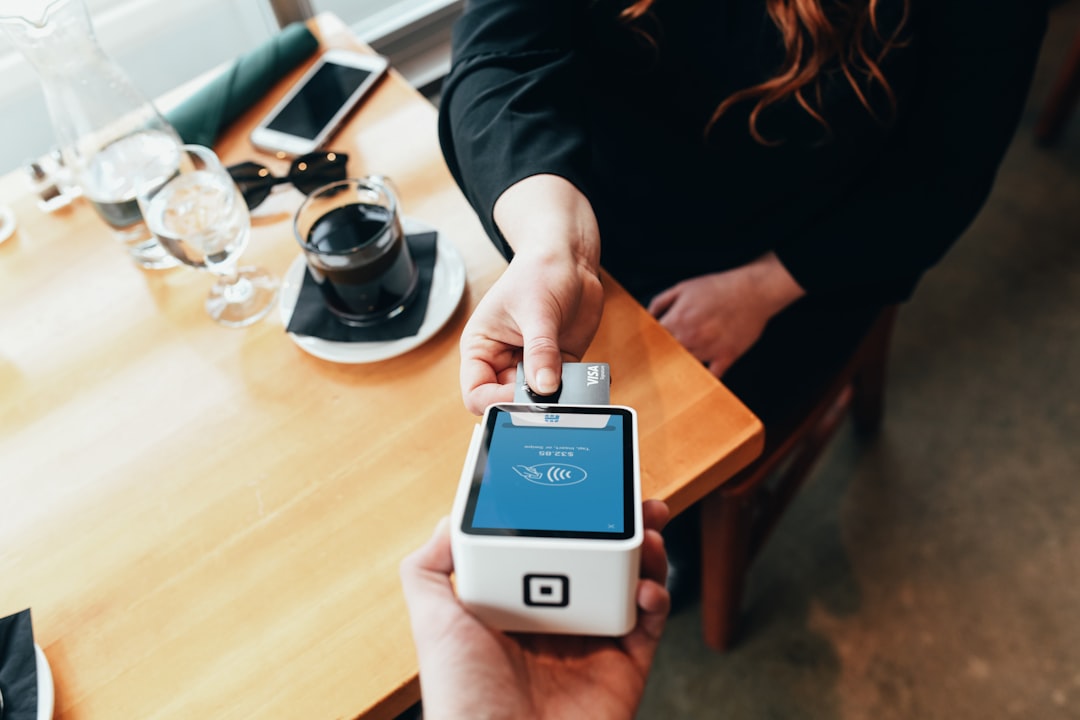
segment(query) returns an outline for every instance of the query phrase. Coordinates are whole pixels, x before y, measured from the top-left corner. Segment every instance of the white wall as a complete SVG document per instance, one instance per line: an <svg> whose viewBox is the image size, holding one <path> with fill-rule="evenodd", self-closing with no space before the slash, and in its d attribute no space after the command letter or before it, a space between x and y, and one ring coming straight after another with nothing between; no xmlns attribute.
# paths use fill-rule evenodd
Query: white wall
<svg viewBox="0 0 1080 720"><path fill-rule="evenodd" d="M254 47L277 31L276 21L264 2L248 0L87 0L98 37L104 49L129 75L137 87L148 97L154 97ZM14 169L27 160L44 154L54 143L52 129L36 73L3 37L0 51L0 175ZM0 2L0 13L6 5Z"/></svg>
<svg viewBox="0 0 1080 720"><path fill-rule="evenodd" d="M102 48L126 71L145 96L153 98L249 50L279 30L275 19L266 0L86 0ZM389 56L396 69L419 87L437 80L449 67L450 26L461 10L462 0L313 0L313 12L333 12L380 52ZM55 140L36 74L18 52L11 49L0 32L0 175L46 153ZM45 0L0 0L0 16L26 3L39 11Z"/></svg>

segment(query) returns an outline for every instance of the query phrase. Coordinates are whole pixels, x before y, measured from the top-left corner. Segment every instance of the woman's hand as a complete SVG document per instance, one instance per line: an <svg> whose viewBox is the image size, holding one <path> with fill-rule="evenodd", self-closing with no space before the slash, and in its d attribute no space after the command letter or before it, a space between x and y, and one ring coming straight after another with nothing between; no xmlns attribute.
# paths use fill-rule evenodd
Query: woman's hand
<svg viewBox="0 0 1080 720"><path fill-rule="evenodd" d="M681 282L656 296L649 305L649 311L668 331L718 378L758 340L770 319L805 293L774 255L770 253L755 261L729 271L701 276Z"/></svg>
<svg viewBox="0 0 1080 720"><path fill-rule="evenodd" d="M521 181L505 191L495 205L495 220L516 254L508 268L483 297L465 327L460 342L461 362L460 379L463 398L468 409L479 415L491 403L512 400L517 363L523 360L528 385L540 394L551 394L559 388L562 360L579 361L596 333L602 313L603 291L599 278L599 233L590 204L576 187L561 177L540 174Z"/></svg>

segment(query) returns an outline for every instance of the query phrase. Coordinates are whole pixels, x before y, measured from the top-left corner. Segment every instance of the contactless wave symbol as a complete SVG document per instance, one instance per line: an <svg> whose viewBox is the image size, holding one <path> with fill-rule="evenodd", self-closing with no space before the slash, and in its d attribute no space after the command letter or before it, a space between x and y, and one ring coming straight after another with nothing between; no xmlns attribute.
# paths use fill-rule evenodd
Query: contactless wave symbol
<svg viewBox="0 0 1080 720"><path fill-rule="evenodd" d="M576 465L544 463L530 466L524 465L514 465L513 468L515 472L525 479L536 484L548 486L567 486L582 483L587 477L587 472Z"/></svg>

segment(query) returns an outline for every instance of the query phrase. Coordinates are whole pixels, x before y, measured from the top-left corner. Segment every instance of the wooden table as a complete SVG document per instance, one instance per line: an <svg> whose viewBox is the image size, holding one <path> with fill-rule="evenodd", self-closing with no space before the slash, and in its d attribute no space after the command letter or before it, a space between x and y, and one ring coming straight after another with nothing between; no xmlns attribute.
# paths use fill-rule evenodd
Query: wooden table
<svg viewBox="0 0 1080 720"><path fill-rule="evenodd" d="M397 574L399 560L428 537L438 518L448 512L474 420L459 398L457 338L471 309L504 267L442 162L436 139L434 107L393 74L332 141L331 147L349 151L351 173L385 172L397 183L405 212L437 226L466 258L469 288L454 317L430 342L396 359L361 365L333 364L308 355L289 340L277 315L243 331L219 327L204 314L203 301L211 278L187 269L148 273L137 269L84 201L53 215L42 214L15 175L0 179L0 198L20 219L17 234L0 247L0 616L32 607L35 633L55 672L57 718L391 718L419 699L417 666ZM610 279L604 321L588 357L612 363L614 401L636 407L640 414L644 492L681 511L749 462L761 449L761 424ZM258 221L246 258L281 275L299 253L284 212ZM300 67L232 129L217 148L227 163L259 156L245 139L253 123L301 73ZM322 15L315 24L325 46L359 46L337 18Z"/></svg>

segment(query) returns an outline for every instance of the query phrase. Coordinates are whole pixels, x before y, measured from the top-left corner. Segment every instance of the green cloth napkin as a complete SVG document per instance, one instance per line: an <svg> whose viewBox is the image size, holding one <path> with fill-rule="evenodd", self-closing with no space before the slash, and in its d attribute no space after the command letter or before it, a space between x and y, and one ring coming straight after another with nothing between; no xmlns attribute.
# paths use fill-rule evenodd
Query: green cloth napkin
<svg viewBox="0 0 1080 720"><path fill-rule="evenodd" d="M240 57L227 69L166 115L166 119L176 130L184 142L212 147L221 133L229 124L263 97L277 81L311 55L318 47L318 41L304 23L293 23L256 48Z"/></svg>
<svg viewBox="0 0 1080 720"><path fill-rule="evenodd" d="M0 691L3 695L3 720L35 720L39 717L38 702L37 666L30 610L26 610L0 619Z"/></svg>

